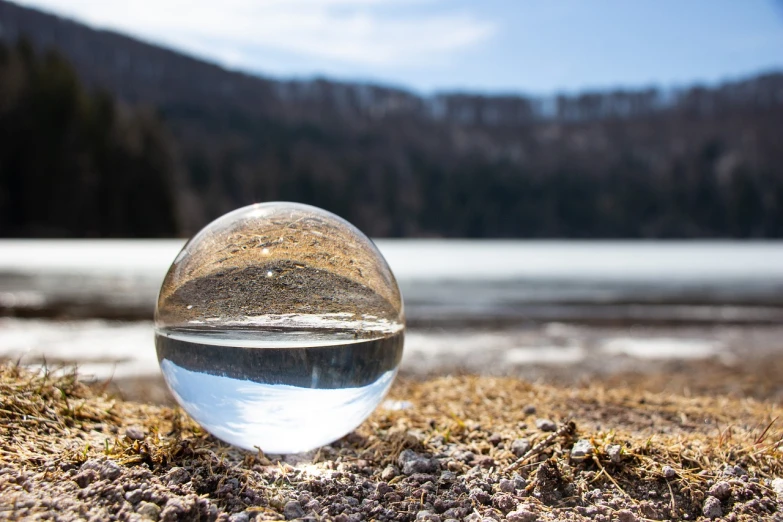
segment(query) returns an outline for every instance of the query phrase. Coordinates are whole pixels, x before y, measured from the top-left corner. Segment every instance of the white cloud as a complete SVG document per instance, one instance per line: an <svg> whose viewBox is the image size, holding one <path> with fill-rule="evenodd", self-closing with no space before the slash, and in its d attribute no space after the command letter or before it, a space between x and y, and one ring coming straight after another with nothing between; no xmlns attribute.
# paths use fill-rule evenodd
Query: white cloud
<svg viewBox="0 0 783 522"><path fill-rule="evenodd" d="M258 62L256 54L264 48L293 53L308 58L364 66L386 66L419 67L439 63L454 53L480 43L493 35L496 29L494 24L466 12L452 12L447 1L437 0L227 0L204 2L194 2L187 0L136 0L129 2L114 0L71 0L66 7L61 0L23 0L28 4L75 17L98 27L110 28L174 45L185 50L230 62L234 65L253 65ZM428 8L425 14L415 12L422 3Z"/></svg>

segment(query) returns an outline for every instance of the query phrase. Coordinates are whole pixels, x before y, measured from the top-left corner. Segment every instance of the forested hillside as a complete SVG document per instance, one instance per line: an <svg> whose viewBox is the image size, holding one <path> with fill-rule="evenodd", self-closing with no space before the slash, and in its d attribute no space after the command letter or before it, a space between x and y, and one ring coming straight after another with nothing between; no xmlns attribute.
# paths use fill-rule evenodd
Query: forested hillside
<svg viewBox="0 0 783 522"><path fill-rule="evenodd" d="M38 57L25 41L10 49L0 44L0 232L7 236L143 237L170 236L178 232L176 190L177 163L171 139L153 111L122 107L106 92L87 93L66 61L54 51Z"/></svg>
<svg viewBox="0 0 783 522"><path fill-rule="evenodd" d="M0 69L0 234L8 236L141 236L188 235L219 214L253 201L292 200L314 204L338 213L373 236L606 238L783 237L783 74L772 73L712 87L699 86L673 91L655 90L596 92L546 98L445 93L424 97L398 89L325 81L279 81L240 74L114 33L100 31L0 0L0 39L6 42Z"/></svg>

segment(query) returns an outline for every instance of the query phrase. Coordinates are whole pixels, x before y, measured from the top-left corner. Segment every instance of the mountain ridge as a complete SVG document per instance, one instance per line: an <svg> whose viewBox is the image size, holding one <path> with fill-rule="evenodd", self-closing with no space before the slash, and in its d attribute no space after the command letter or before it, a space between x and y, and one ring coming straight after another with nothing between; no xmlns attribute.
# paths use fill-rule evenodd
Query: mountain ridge
<svg viewBox="0 0 783 522"><path fill-rule="evenodd" d="M236 72L113 32L92 29L78 23L0 0L0 21L7 46L24 37L42 56L52 48L67 58L89 89L105 89L128 106L152 106L175 143L166 160L179 175L171 175L179 220L177 235L190 235L210 220L241 205L267 200L292 200L313 204L335 212L375 237L476 237L597 238L783 237L783 154L776 138L783 133L783 73L773 73L711 87L693 87L674 92L646 89L631 91L593 92L547 98L453 93L422 97L401 88L327 81L282 81ZM57 234L80 234L79 230L67 228Z"/></svg>
<svg viewBox="0 0 783 522"><path fill-rule="evenodd" d="M448 104L459 101L477 104L495 100L500 104L517 103L516 111L529 114L519 114L518 122L525 122L534 119L567 119L568 108L560 116L554 107L561 100L594 97L599 94L623 93L631 99L643 100L657 108L667 105L666 98L675 99L690 88L712 89L699 84L662 90L655 87L590 89L571 94L554 93L548 96L533 96L522 93L485 93L459 89L449 89L429 94L420 94L400 86L392 86L374 82L333 81L321 76L310 79L277 79L259 73L231 69L197 56L116 31L93 27L70 18L0 0L0 23L6 19L0 38L12 42L24 35L32 36L33 44L40 49L57 48L70 59L83 79L90 85L108 88L129 103L144 102L158 104L172 102L167 93L176 92L176 102L191 101L193 97L203 104L206 96L248 110L256 101L255 110L274 111L268 97L281 104L291 100L301 103L311 99L323 104L325 95L331 94L332 104L339 105L339 99L352 98L353 104L345 104L351 108L376 114L387 112L419 110L436 120L448 113L447 120L457 122L488 123L493 117L459 115L460 110L448 111ZM783 71L770 70L726 80L714 86L742 85L755 79L782 77ZM211 75L221 76L197 88L187 79L192 77L207 78ZM178 88L155 89L155 84L171 82ZM170 70L160 64L167 59Z"/></svg>

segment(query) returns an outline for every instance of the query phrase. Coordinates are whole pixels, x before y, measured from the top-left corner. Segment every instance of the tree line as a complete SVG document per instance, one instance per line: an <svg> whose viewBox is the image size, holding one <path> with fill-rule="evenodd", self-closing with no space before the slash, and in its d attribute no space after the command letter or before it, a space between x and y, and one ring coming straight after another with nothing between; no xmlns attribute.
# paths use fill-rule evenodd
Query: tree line
<svg viewBox="0 0 783 522"><path fill-rule="evenodd" d="M164 237L178 234L176 190L177 159L173 142L154 111L141 108L130 108L117 103L109 93L104 91L88 93L67 61L55 51L37 55L28 41L21 40L15 47L0 46L0 235L14 237Z"/></svg>
<svg viewBox="0 0 783 522"><path fill-rule="evenodd" d="M222 213L255 201L290 200L317 205L339 214L375 237L639 238L734 238L783 237L783 74L770 74L713 87L695 87L668 94L652 89L555 97L547 104L537 99L449 94L426 100L399 90L317 81L306 84L264 81L262 104L228 96L222 101L166 89L166 97L127 97L110 83L103 89L92 80L85 84L65 56L21 40L17 45L0 46L0 235L18 237L148 237L187 236ZM236 74L212 68L207 71L227 82ZM253 93L251 80L242 75L243 92Z"/></svg>

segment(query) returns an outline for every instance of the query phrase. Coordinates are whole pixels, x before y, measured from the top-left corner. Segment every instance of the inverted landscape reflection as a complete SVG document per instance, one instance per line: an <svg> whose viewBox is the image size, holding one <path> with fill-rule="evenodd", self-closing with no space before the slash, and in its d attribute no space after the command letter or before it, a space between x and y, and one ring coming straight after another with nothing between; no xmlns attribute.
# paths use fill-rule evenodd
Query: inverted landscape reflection
<svg viewBox="0 0 783 522"><path fill-rule="evenodd" d="M396 369L385 372L374 382L366 386L337 389L317 389L278 384L266 384L187 370L168 360L162 360L160 366L166 380L176 399L200 425L215 436L231 444L251 451L262 447L267 453L296 453L311 449L316 438L318 445L323 445L339 438L360 424L374 409L389 389L397 373Z"/></svg>

